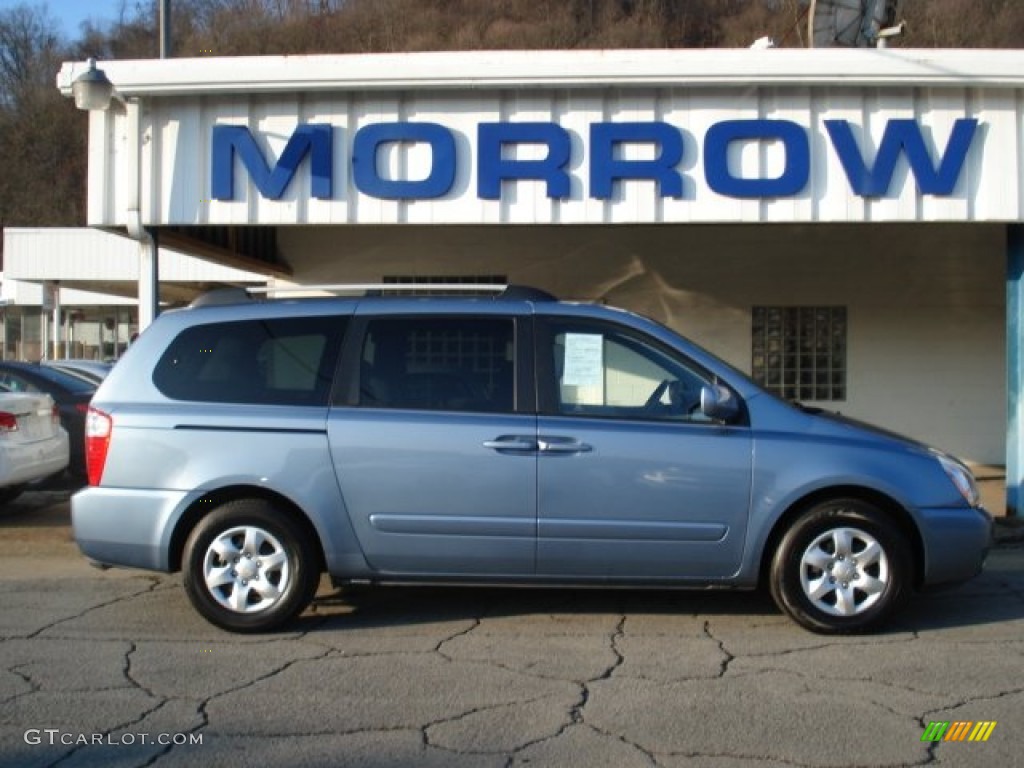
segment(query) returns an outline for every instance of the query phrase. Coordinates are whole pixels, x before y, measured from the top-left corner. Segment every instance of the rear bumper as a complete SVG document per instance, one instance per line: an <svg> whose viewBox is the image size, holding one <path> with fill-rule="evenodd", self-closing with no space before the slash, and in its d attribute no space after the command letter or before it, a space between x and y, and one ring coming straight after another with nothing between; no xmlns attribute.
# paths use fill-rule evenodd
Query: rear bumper
<svg viewBox="0 0 1024 768"><path fill-rule="evenodd" d="M174 526L187 504L190 493L182 491L160 491L88 487L75 494L71 500L72 523L75 540L83 554L97 563L146 569L166 572L170 570L168 557L170 541Z"/></svg>
<svg viewBox="0 0 1024 768"><path fill-rule="evenodd" d="M67 434L62 428L57 435L47 439L29 443L8 443L0 448L0 485L7 486L30 482L48 477L61 471L68 465L69 453L69 442Z"/></svg>
<svg viewBox="0 0 1024 768"><path fill-rule="evenodd" d="M985 509L950 509L931 509L921 510L925 558L922 586L928 587L954 584L968 580L979 573L992 544L993 519Z"/></svg>

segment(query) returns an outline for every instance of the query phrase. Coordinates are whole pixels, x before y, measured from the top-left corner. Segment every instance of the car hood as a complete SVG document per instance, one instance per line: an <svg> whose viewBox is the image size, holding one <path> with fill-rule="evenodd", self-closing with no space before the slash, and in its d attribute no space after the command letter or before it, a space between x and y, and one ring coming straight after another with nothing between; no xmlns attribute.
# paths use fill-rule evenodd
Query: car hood
<svg viewBox="0 0 1024 768"><path fill-rule="evenodd" d="M847 439L861 439L873 442L883 442L895 447L928 453L932 451L931 447L921 442L879 426L848 417L839 413L797 404L798 408L814 420L814 432Z"/></svg>

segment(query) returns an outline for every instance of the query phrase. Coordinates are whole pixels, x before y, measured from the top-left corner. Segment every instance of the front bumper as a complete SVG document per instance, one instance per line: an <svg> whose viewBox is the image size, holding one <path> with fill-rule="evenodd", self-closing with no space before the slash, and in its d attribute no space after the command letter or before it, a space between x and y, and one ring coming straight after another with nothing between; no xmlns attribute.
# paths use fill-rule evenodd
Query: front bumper
<svg viewBox="0 0 1024 768"><path fill-rule="evenodd" d="M174 527L182 512L187 506L190 494L185 491L121 489L89 487L75 493L71 500L73 534L78 546L85 556L100 564L130 567L169 572L169 546Z"/></svg>
<svg viewBox="0 0 1024 768"><path fill-rule="evenodd" d="M924 564L922 586L927 587L960 583L977 575L981 570L993 540L993 518L984 508L953 508L949 509L921 509L922 524L921 529L924 547Z"/></svg>

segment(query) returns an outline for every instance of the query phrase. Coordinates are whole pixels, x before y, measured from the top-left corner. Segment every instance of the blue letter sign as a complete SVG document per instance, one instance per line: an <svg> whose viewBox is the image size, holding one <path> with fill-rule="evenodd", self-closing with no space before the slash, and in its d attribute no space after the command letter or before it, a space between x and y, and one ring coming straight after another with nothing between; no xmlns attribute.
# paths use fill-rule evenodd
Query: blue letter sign
<svg viewBox="0 0 1024 768"><path fill-rule="evenodd" d="M354 138L352 159L354 183L359 190L365 194L382 199L405 200L438 198L446 194L454 184L456 168L456 153L454 137L448 129L438 124L409 122L405 123L384 123L367 125L359 129ZM383 144L396 142L424 142L430 145L432 153L431 170L425 179L416 181L383 179L378 172L377 161L379 147Z"/></svg>
<svg viewBox="0 0 1024 768"><path fill-rule="evenodd" d="M899 156L905 153L921 194L948 195L953 193L978 123L977 119L960 118L956 121L946 149L936 170L923 138L920 125L916 121L908 119L892 119L886 125L873 166L869 170L848 122L840 120L825 120L825 125L852 188L856 194L866 197L882 197L888 193Z"/></svg>
<svg viewBox="0 0 1024 768"><path fill-rule="evenodd" d="M758 119L722 121L710 127L705 138L705 177L710 188L722 195L738 198L772 198L793 196L800 193L808 182L810 170L810 149L806 129L791 121L779 120ZM728 162L728 148L731 143L743 140L779 140L784 144L786 160L782 174L775 178L745 178L733 175Z"/></svg>
<svg viewBox="0 0 1024 768"><path fill-rule="evenodd" d="M554 122L488 122L478 124L476 157L460 155L456 132L442 124L427 122L382 122L363 125L352 138L351 177L355 191L372 198L395 200L428 200L450 196L463 163L462 178L470 178L474 161L477 176L476 195L482 200L500 200L505 182L541 182L549 199L573 198L574 167L587 167L590 198L611 200L616 182L635 180L654 181L658 196L681 198L697 187L680 167L691 141L697 148L691 166L698 160L700 138L665 121L619 122L592 122L587 132L573 133ZM810 138L812 129L786 119L741 119L712 123L703 138L703 168L709 190L725 198L760 199L795 197L807 193L812 161L824 162L825 140L813 159ZM956 119L944 150L931 150L918 121L906 119L887 120L873 161L858 143L856 128L845 120L824 120L824 129L854 194L864 197L891 196L895 172L904 155L921 194L944 196L953 195L979 125L977 118ZM321 199L332 198L334 167L332 125L307 124L296 127L276 162L268 161L247 126L221 125L213 126L211 168L212 197L218 200L235 199L235 157L239 159L263 198L280 199L308 154L310 170L310 196ZM763 178L756 170L747 175L729 165L730 153L736 142L780 142L784 160L780 174ZM408 179L404 168L397 172L399 178L385 178L377 165L382 146L397 143L428 144L431 158L424 178ZM653 147L653 159L622 159L622 146L642 143ZM520 144L539 147L538 159L517 159L514 149ZM575 141L577 159L572 162Z"/></svg>
<svg viewBox="0 0 1024 768"><path fill-rule="evenodd" d="M532 179L546 182L547 196L551 198L566 198L570 196L571 184L566 168L571 154L571 144L568 132L557 124L540 122L525 123L481 123L478 127L478 196L482 199L498 200L501 196L501 182L506 179ZM548 150L546 158L539 160L526 160L504 159L501 154L504 145L522 143L546 145Z"/></svg>
<svg viewBox="0 0 1024 768"><path fill-rule="evenodd" d="M683 158L683 141L679 130L665 122L648 122L614 123L593 123L591 130L590 196L597 199L608 199L612 197L613 182L617 180L636 179L652 179L657 181L659 196L679 198L683 195L682 179L676 168ZM615 146L623 143L654 143L659 149L655 160L629 160L617 159L614 152Z"/></svg>
<svg viewBox="0 0 1024 768"><path fill-rule="evenodd" d="M311 155L311 196L320 199L332 198L332 126L328 124L307 124L298 126L288 141L274 169L270 168L248 128L244 126L220 125L213 126L212 143L211 191L213 199L224 200L234 199L234 158L236 154L248 171L260 194L269 199L280 199L306 154Z"/></svg>

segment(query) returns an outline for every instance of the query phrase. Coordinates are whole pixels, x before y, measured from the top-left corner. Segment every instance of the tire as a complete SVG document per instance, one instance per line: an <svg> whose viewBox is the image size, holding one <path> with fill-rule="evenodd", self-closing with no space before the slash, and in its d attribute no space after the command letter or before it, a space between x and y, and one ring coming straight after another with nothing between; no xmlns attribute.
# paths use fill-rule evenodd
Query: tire
<svg viewBox="0 0 1024 768"><path fill-rule="evenodd" d="M0 506L4 506L9 504L16 500L24 491L26 487L24 484L19 484L0 488Z"/></svg>
<svg viewBox="0 0 1024 768"><path fill-rule="evenodd" d="M303 528L271 502L260 499L243 499L225 503L204 516L190 533L184 548L184 588L194 608L212 624L232 632L266 632L281 627L305 609L312 600L319 582L319 570L315 544Z"/></svg>
<svg viewBox="0 0 1024 768"><path fill-rule="evenodd" d="M901 606L909 594L913 569L911 551L907 538L885 513L870 503L855 499L837 499L816 505L801 516L784 535L773 557L769 576L771 594L779 608L804 628L823 634L845 634L863 632L875 628Z"/></svg>

